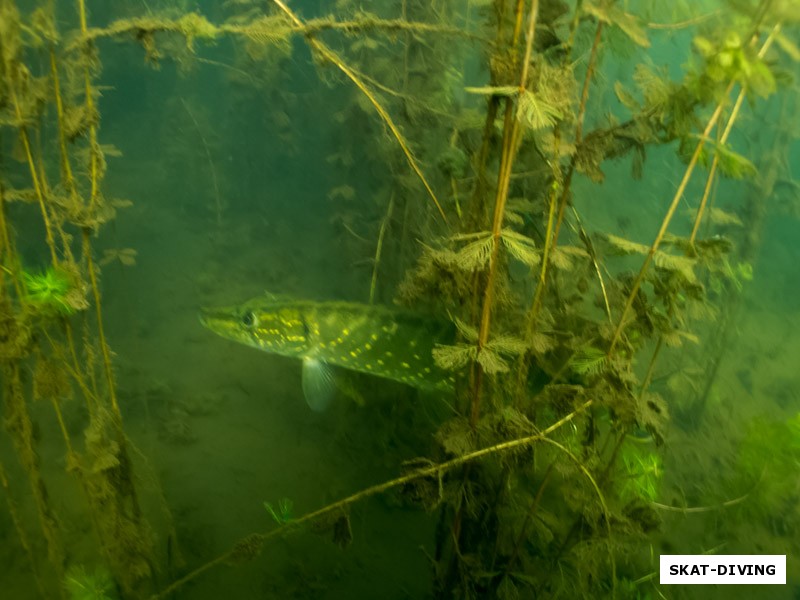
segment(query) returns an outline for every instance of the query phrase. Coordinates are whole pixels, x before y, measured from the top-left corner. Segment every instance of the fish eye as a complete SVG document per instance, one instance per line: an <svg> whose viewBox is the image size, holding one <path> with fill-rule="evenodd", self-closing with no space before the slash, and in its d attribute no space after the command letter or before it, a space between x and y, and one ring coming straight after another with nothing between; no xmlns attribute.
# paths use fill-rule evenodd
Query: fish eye
<svg viewBox="0 0 800 600"><path fill-rule="evenodd" d="M252 311L249 311L243 315L241 319L242 324L246 326L246 327L250 327L254 325L256 321L256 317Z"/></svg>

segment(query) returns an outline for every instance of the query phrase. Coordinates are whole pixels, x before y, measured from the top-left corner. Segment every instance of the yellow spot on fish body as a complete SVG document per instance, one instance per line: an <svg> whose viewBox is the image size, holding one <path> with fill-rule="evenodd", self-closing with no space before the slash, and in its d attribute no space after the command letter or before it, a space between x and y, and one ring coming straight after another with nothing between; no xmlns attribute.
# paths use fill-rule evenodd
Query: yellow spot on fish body
<svg viewBox="0 0 800 600"><path fill-rule="evenodd" d="M365 347L366 350L370 350L372 349L372 345L370 343L366 343L364 347Z"/></svg>
<svg viewBox="0 0 800 600"><path fill-rule="evenodd" d="M377 341L379 338L378 334L374 333L372 333L370 337L371 337L372 341Z"/></svg>
<svg viewBox="0 0 800 600"><path fill-rule="evenodd" d="M402 367L406 368L410 368L410 364L406 362L402 362L401 365Z"/></svg>
<svg viewBox="0 0 800 600"><path fill-rule="evenodd" d="M425 367L424 370L424 371L426 374L430 374L431 373L431 369L429 367Z"/></svg>
<svg viewBox="0 0 800 600"><path fill-rule="evenodd" d="M415 340L411 340L409 343L409 344L411 348L415 348L417 345L417 341Z"/></svg>
<svg viewBox="0 0 800 600"><path fill-rule="evenodd" d="M420 360L421 358L419 354L413 354L413 358L417 360Z"/></svg>
<svg viewBox="0 0 800 600"><path fill-rule="evenodd" d="M379 359L378 358L377 362L379 366L384 366L385 362L383 360Z"/></svg>
<svg viewBox="0 0 800 600"><path fill-rule="evenodd" d="M351 357L356 358L357 356L356 352L352 351L349 353Z"/></svg>
<svg viewBox="0 0 800 600"><path fill-rule="evenodd" d="M373 368L374 367L370 364L365 364L365 368L368 370L372 370Z"/></svg>
<svg viewBox="0 0 800 600"><path fill-rule="evenodd" d="M393 357L393 353L390 351L388 351L385 353L386 357L390 357L389 358Z"/></svg>

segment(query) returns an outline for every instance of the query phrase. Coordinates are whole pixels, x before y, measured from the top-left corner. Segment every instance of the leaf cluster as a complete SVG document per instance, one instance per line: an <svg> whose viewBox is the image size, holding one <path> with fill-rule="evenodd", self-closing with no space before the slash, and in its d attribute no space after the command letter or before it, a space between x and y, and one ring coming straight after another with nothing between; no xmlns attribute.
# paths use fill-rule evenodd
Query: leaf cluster
<svg viewBox="0 0 800 600"><path fill-rule="evenodd" d="M437 345L433 350L433 358L437 365L444 370L453 371L461 370L474 362L480 364L484 371L491 375L507 372L509 368L508 362L503 356L518 356L526 352L528 345L522 340L510 335L500 334L492 336L482 347L478 343L478 330L456 319L456 324L459 331L468 343L460 343L453 345Z"/></svg>

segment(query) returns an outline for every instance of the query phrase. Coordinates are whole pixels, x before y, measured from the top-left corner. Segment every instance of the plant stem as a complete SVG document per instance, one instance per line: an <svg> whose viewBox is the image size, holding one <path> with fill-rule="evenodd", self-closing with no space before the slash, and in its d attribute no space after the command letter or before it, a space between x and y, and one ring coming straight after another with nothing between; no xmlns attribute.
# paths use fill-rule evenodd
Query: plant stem
<svg viewBox="0 0 800 600"><path fill-rule="evenodd" d="M421 170L409 148L407 143L396 125L388 113L358 75L331 49L308 33L306 37L308 44L322 56L333 64L346 75L367 98L396 139L410 166L422 183L446 225L448 220L434 192ZM303 27L303 23L291 9L281 0L272 0L297 26Z"/></svg>
<svg viewBox="0 0 800 600"><path fill-rule="evenodd" d="M421 478L433 476L440 478L445 472L488 456L533 444L539 441L553 443L572 456L567 449L549 439L549 435L562 427L587 410L594 402L589 400L570 413L540 432L532 435L507 441L484 448L441 463L434 463L397 478L367 488L297 519L291 521L278 528L262 534L256 534L262 542L289 532L303 524L317 519L331 513L343 511L351 505L364 499ZM235 550L234 549L215 558L171 584L159 593L152 596L150 600L157 600L167 598L179 588L215 566L225 563L230 559Z"/></svg>
<svg viewBox="0 0 800 600"><path fill-rule="evenodd" d="M492 223L492 247L484 290L477 344L479 353L488 342L499 258L500 241L513 163L521 134L519 124L514 114L515 105L512 98L507 98L504 120L504 133L499 176L497 185ZM532 0L528 24L526 49L520 75L519 85L520 95L526 90L529 70L528 64L531 56L535 38L535 29L538 13L538 0ZM480 364L475 362L475 373L469 423L472 429L476 427L480 411L481 386L483 370ZM521 27L522 16L521 11L521 1L517 5L517 18L512 41L512 48L516 47L516 43Z"/></svg>
<svg viewBox="0 0 800 600"><path fill-rule="evenodd" d="M646 275L650 265L665 235L672 218L683 195L699 158L701 152L710 134L720 117L724 106L735 84L733 79L728 85L723 95L723 99L717 106L709 120L694 151L681 182L662 222L660 229L647 254L638 275L635 279L609 346L608 356L611 356L627 323L626 319ZM776 24L759 51L758 57L762 58L773 42L775 37L780 32L780 24ZM739 111L735 109L723 136L726 140L730 131L730 127ZM741 90L739 97L743 97L744 90ZM735 104L740 104L738 97Z"/></svg>

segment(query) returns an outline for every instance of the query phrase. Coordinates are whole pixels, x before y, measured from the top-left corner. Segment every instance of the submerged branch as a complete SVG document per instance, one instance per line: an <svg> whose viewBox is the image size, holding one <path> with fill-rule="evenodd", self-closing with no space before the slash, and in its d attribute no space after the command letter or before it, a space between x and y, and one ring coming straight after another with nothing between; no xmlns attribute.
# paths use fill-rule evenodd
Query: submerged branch
<svg viewBox="0 0 800 600"><path fill-rule="evenodd" d="M440 478L445 472L460 466L488 456L526 446L542 441L555 444L548 436L587 410L594 402L589 400L570 413L540 432L532 435L507 441L484 448L441 463L432 463L428 466L420 468L400 477L372 486L295 520L290 521L267 533L249 535L238 543L229 551L219 556L174 582L159 593L151 597L151 600L167 598L178 589L212 568L230 561L241 554L243 544L257 549L254 555L258 554L263 543L297 528L301 525L315 520L326 515L339 512L359 501L422 478L433 476Z"/></svg>
<svg viewBox="0 0 800 600"><path fill-rule="evenodd" d="M384 19L365 13L353 20L339 21L332 17L326 17L297 22L283 16L260 17L246 24L227 23L216 25L197 13L189 13L177 19L151 16L116 20L103 28L93 27L79 33L66 48L71 50L99 39L131 35L138 39L161 33L173 33L183 35L190 41L197 39L212 41L223 35L241 35L249 37L284 39L292 35L313 35L327 30L340 31L346 34L354 34L369 31L380 31L389 34L400 32L423 33L483 40L481 37L458 28L423 22L410 21L403 19Z"/></svg>

